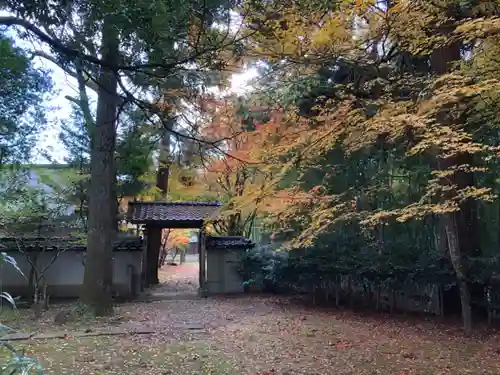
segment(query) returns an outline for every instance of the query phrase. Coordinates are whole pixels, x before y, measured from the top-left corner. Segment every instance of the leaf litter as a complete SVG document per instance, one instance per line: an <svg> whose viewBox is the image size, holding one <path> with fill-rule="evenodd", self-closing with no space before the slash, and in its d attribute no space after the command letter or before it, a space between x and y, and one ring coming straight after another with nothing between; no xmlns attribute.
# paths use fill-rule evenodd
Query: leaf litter
<svg viewBox="0 0 500 375"><path fill-rule="evenodd" d="M289 299L265 296L244 296L236 298L219 297L187 300L170 300L145 303L126 303L117 305L114 317L68 324L65 328L69 331L65 339L41 340L19 343L28 354L40 359L49 374L59 375L72 374L113 374L240 375L244 374L259 375L417 375L500 374L500 335L492 334L487 337L464 337L455 327L430 320L412 321L386 315L384 321L378 316L363 315L341 310L311 309L293 303ZM75 337L70 333L76 329L101 327L111 325L125 329L138 328L154 328L155 333L146 335ZM196 268L186 271L179 267L179 271L175 271L175 287L191 291L197 272ZM31 324L31 329L42 330L54 329L50 319L61 306L56 305L39 321ZM21 310L18 322L28 321L30 312Z"/></svg>

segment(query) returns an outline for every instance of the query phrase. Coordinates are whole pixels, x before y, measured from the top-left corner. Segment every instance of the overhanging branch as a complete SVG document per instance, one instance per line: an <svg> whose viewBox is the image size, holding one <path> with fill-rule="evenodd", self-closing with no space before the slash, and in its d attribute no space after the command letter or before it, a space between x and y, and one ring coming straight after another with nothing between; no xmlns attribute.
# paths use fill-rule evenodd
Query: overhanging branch
<svg viewBox="0 0 500 375"><path fill-rule="evenodd" d="M39 57L51 62L57 66L70 76L76 79L78 79L77 73L67 67L65 67L61 66L60 62L53 56L49 55L48 53L41 51L34 51L32 54L32 58L37 57ZM97 92L99 87L98 86L95 82L89 79L85 80L85 85L92 90L96 92Z"/></svg>
<svg viewBox="0 0 500 375"><path fill-rule="evenodd" d="M184 58L168 63L150 63L144 64L122 65L110 63L91 55L82 52L76 49L68 47L60 41L52 37L29 21L27 20L11 16L4 16L0 18L0 24L7 27L14 26L19 26L33 34L41 41L49 45L56 51L64 55L70 59L78 58L87 62L107 68L114 72L123 71L140 71L146 69L160 69L166 72L175 70L178 67L194 61L198 58L208 53L212 53L230 46L247 38L249 34L238 38L233 38L228 42L202 49L202 50L195 49L195 53Z"/></svg>

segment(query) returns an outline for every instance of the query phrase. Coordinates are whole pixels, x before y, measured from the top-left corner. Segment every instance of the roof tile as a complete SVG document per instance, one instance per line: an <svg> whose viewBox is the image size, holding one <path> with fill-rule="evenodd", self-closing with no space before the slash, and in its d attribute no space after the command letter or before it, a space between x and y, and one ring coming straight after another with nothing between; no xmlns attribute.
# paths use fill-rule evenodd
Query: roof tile
<svg viewBox="0 0 500 375"><path fill-rule="evenodd" d="M245 249L249 249L255 247L255 243L249 239L245 237L239 236L207 236L205 244L207 248L225 248L225 249L229 248L236 249L234 248Z"/></svg>
<svg viewBox="0 0 500 375"><path fill-rule="evenodd" d="M84 252L87 250L86 243L86 239L83 238L71 237L0 237L0 252L12 252L20 250L26 252L36 251L45 252L53 251L58 252L67 251ZM113 242L113 251L143 251L143 238L136 236L125 237L119 238Z"/></svg>
<svg viewBox="0 0 500 375"><path fill-rule="evenodd" d="M205 220L215 213L222 205L218 202L177 202L149 201L139 202L130 202L127 217L130 222L138 224L148 222L162 222L169 221L188 222L201 221Z"/></svg>

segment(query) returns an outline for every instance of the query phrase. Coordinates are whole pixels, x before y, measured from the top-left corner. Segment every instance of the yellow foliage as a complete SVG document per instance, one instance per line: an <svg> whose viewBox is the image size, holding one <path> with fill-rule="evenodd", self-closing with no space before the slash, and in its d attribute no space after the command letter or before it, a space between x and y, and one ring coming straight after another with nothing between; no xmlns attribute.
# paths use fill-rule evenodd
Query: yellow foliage
<svg viewBox="0 0 500 375"><path fill-rule="evenodd" d="M468 200L492 201L495 197L489 188L459 184L455 176L488 172L489 163L500 155L500 147L478 138L477 134L481 129L474 123L484 107L490 107L500 99L499 53L500 49L500 19L496 16L500 2L487 0L473 5L460 3L460 14L450 7L458 4L452 1L392 0L387 10L376 0L345 0L323 9L311 9L296 1L270 2L252 14L253 34L249 42L254 56L272 61L285 61L294 65L285 77L314 76L321 66L330 68L341 60L366 71L340 82L328 81L331 97L310 109L317 111L314 116L299 116L297 108L275 111L276 116L251 134L247 132L230 145L231 156L241 156L239 163L220 158L219 170L212 172L212 183L223 176L225 187L231 187L231 208L226 211L226 216L251 215L257 205L257 214L266 217L276 230L286 231L292 228L300 233L291 241L296 247L310 244L322 233L331 231L339 221L357 221L368 227L456 212ZM403 189L410 189L413 178L420 178L418 167L413 177L412 163L426 166L430 171L418 199L385 205ZM354 172L363 162L374 169L368 177L359 172L359 182L343 185L345 176L339 173L352 163ZM239 174L251 167L258 171L244 189L235 194ZM312 171L325 176L315 189L303 188L308 183L306 175ZM428 72L404 70L403 64L415 64L410 58L428 66ZM232 109L220 117L221 123L236 125ZM446 53L450 51L459 52L464 51L464 56L456 64ZM433 74L440 59L446 63L437 76ZM285 181L295 172L301 182ZM365 78L369 70L374 70L373 77ZM368 115L368 106L376 108ZM334 151L338 153L338 159L333 158Z"/></svg>

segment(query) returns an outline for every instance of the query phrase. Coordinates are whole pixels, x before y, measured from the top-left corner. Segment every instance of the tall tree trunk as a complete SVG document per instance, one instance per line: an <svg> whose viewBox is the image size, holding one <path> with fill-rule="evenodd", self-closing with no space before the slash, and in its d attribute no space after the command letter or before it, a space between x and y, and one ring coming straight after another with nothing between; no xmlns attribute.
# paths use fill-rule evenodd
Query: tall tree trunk
<svg viewBox="0 0 500 375"><path fill-rule="evenodd" d="M156 186L160 191L163 199L167 201L168 193L168 182L170 171L170 134L168 131L174 123L169 123L164 133L160 144L159 163L157 174L157 179ZM147 268L146 277L148 286L156 285L159 284L159 278L158 273L160 252L162 240L162 229L155 229L151 232L150 239L152 245L148 247L147 262Z"/></svg>
<svg viewBox="0 0 500 375"><path fill-rule="evenodd" d="M457 230L456 215L452 213L449 214L445 214L443 218L445 225L446 233L451 261L457 276L461 302L464 331L469 335L472 331L471 297L467 281L467 276L465 268L462 261L462 252L461 254L459 239L457 235Z"/></svg>
<svg viewBox="0 0 500 375"><path fill-rule="evenodd" d="M463 261L463 257L476 255L479 251L479 241L477 235L477 218L473 202L467 202L459 206L459 211L447 214L442 217L442 225L444 226L450 258L457 278L459 291L464 329L466 333L470 333L472 329L471 296L471 291L474 292L467 280L468 271ZM458 190L469 186L473 186L473 177L471 173L457 171L451 176L440 181L444 185L455 185ZM470 155L459 155L442 160L438 163L440 170L447 170L454 167L462 165L470 159ZM449 194L454 195L451 191Z"/></svg>
<svg viewBox="0 0 500 375"><path fill-rule="evenodd" d="M453 266L457 276L462 308L462 315L465 331L469 333L472 329L471 307L470 305L471 297L471 286L467 281L467 271L464 266L462 258L465 256L479 255L480 251L477 220L476 205L474 201L469 201L460 205L458 212L448 215L443 219L447 237L449 251ZM431 56L431 67L434 74L441 75L445 74L450 71L452 63L461 59L461 45L457 42L435 49ZM444 170L466 164L472 166L473 162L472 154L462 153L446 159L439 162L441 169ZM451 178L451 184L455 184L457 189L462 189L474 185L474 176L471 172L456 171ZM440 34L449 35L449 29L440 30ZM446 179L442 179L442 184L447 185L450 183ZM453 13L449 15L453 18Z"/></svg>
<svg viewBox="0 0 500 375"><path fill-rule="evenodd" d="M115 204L116 206L114 153L116 144L116 131L115 127L117 103L117 78L114 72L102 66L98 80L99 84L96 119L96 123L91 130L91 166L89 194L89 207L87 252L81 300L84 304L91 308L96 315L104 315L112 312L112 284L113 278L112 243L114 239L116 225ZM117 64L119 56L119 44L118 35L111 18L105 17L102 34L101 51L102 58L109 64Z"/></svg>
<svg viewBox="0 0 500 375"><path fill-rule="evenodd" d="M159 158L159 164L157 174L157 179L156 186L160 191L163 199L167 199L168 191L168 182L170 171L170 166L171 162L170 157L170 150L171 142L169 129L170 130L173 128L174 122L173 120L167 123L160 143Z"/></svg>

